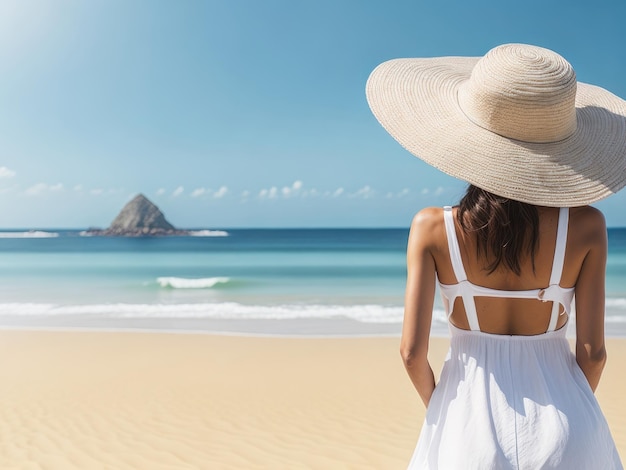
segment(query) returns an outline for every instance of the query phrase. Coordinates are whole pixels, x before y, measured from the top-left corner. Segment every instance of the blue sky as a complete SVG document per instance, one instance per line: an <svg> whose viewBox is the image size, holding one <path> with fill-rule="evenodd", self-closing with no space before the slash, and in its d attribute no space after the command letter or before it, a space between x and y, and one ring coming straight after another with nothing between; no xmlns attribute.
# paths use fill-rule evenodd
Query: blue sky
<svg viewBox="0 0 626 470"><path fill-rule="evenodd" d="M465 184L438 172L407 153L386 134L370 113L363 93L366 78L377 64L391 58L449 55L479 56L498 44L521 41L554 49L572 62L579 80L600 85L626 98L626 30L623 26L626 9L624 1L466 1L268 0L172 1L162 0L1 0L0 15L0 227L70 227L107 226L131 195L141 192L156 203L174 225L185 227L407 226L420 207L457 202ZM604 210L610 226L626 226L625 191L596 205Z"/></svg>

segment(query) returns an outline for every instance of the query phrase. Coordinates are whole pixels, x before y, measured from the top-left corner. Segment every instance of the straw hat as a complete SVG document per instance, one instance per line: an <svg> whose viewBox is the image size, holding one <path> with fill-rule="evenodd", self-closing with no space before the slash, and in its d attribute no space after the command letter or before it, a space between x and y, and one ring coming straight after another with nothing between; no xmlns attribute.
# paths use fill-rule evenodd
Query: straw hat
<svg viewBox="0 0 626 470"><path fill-rule="evenodd" d="M536 205L568 207L590 204L616 192L626 185L626 101L597 86L577 82L573 68L565 59L551 50L524 44L509 44L495 47L483 57L452 57L397 59L380 64L368 78L366 93L370 108L383 127L409 152L442 171L500 196Z"/></svg>

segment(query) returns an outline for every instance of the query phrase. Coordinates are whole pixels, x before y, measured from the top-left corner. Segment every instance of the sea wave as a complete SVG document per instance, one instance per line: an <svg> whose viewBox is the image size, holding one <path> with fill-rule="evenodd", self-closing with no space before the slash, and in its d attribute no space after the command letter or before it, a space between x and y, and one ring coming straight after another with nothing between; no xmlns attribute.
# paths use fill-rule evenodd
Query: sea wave
<svg viewBox="0 0 626 470"><path fill-rule="evenodd" d="M370 304L368 305L324 305L316 304L308 305L292 304L270 305L247 305L234 302L222 303L174 304L128 304L124 303L106 304L62 305L43 303L0 303L0 316L38 316L91 315L109 318L192 318L242 320L281 320L304 319L328 319L336 317L342 317L365 323L402 323L403 307Z"/></svg>
<svg viewBox="0 0 626 470"><path fill-rule="evenodd" d="M377 304L353 305L295 304L261 305L251 305L234 302L216 303L156 304L136 304L124 303L63 305L48 303L0 303L0 317L34 317L84 316L117 319L195 319L218 320L282 320L315 319L321 320L342 318L369 324L401 324L403 319L403 307ZM447 322L445 312L437 308L433 312L433 329L442 332L447 331ZM615 325L626 323L626 315L614 315L606 315L606 324Z"/></svg>
<svg viewBox="0 0 626 470"><path fill-rule="evenodd" d="M197 230L193 231L188 231L189 236L198 237L227 237L231 235L227 231L219 230ZM82 231L78 234L83 237L89 237L94 235L90 232L86 231Z"/></svg>
<svg viewBox="0 0 626 470"><path fill-rule="evenodd" d="M219 284L225 284L229 282L231 278L225 277L195 278L165 277L158 277L157 282L161 287L177 289L202 289L211 288Z"/></svg>
<svg viewBox="0 0 626 470"><path fill-rule="evenodd" d="M189 234L190 236L201 237L226 237L230 235L227 231L219 230L198 230L196 231L190 231Z"/></svg>
<svg viewBox="0 0 626 470"><path fill-rule="evenodd" d="M605 323L611 324L622 323L626 323L626 298L617 297L615 298L606 298L605 301Z"/></svg>
<svg viewBox="0 0 626 470"><path fill-rule="evenodd" d="M617 309L626 309L626 298L606 298L605 300L605 304L606 308Z"/></svg>
<svg viewBox="0 0 626 470"><path fill-rule="evenodd" d="M59 233L53 232L49 232L33 230L22 232L0 232L0 238L55 238L59 236Z"/></svg>
<svg viewBox="0 0 626 470"><path fill-rule="evenodd" d="M626 317L622 316L612 315L606 315L605 318L605 323L626 323Z"/></svg>

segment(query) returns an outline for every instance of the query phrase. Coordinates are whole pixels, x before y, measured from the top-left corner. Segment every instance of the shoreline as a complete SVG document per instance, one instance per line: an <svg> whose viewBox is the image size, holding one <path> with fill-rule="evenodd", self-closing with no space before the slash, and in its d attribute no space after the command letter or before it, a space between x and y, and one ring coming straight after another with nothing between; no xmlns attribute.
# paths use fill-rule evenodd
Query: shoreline
<svg viewBox="0 0 626 470"><path fill-rule="evenodd" d="M32 303L0 303L0 329L67 330L100 331L157 332L275 337L392 337L401 335L403 309L402 305L393 305L364 303L336 304L309 303L249 304L229 302L173 303L112 303L78 304ZM606 338L626 338L626 316L609 310L606 315L605 334ZM449 338L449 327L444 313L435 305L430 336L440 338ZM568 338L575 338L575 312L568 320L566 334Z"/></svg>
<svg viewBox="0 0 626 470"><path fill-rule="evenodd" d="M69 329L92 331L134 331L183 333L183 332L227 335L281 337L358 337L399 336L401 329L401 323L373 323L361 322L345 317L321 318L271 319L238 319L155 317L108 317L97 315L82 314L78 315L52 315L48 316L36 315L0 315L0 329L54 329L55 331Z"/></svg>
<svg viewBox="0 0 626 470"><path fill-rule="evenodd" d="M0 323L0 333L4 331L67 332L138 334L160 334L254 338L299 339L328 339L393 338L400 339L402 324L382 324L360 323L345 319L334 322L301 319L288 321L282 320L229 320L225 322L226 328L216 328L213 322L203 319L168 319L143 319L133 324L126 319L98 319L102 321L73 324L59 324L34 322L30 325L19 322L12 324ZM431 331L430 338L438 340L449 340L450 334L448 326L437 325ZM622 331L605 331L605 339L610 340L626 340L626 324ZM566 338L571 341L575 339L575 325L573 321L567 324ZM237 328L237 322L246 324L248 328ZM276 323L281 323L280 327L276 327ZM293 324L300 324L294 328Z"/></svg>
<svg viewBox="0 0 626 470"><path fill-rule="evenodd" d="M177 335L229 337L237 338L284 339L305 339L318 340L329 339L333 340L354 339L397 338L399 341L400 335L396 333L347 334L324 334L320 335L310 334L302 334L253 333L232 331L178 329L106 327L38 326L0 326L0 334L3 332L22 331L26 332L79 333L94 333L147 334ZM432 336L433 338L442 339L446 339L446 336Z"/></svg>

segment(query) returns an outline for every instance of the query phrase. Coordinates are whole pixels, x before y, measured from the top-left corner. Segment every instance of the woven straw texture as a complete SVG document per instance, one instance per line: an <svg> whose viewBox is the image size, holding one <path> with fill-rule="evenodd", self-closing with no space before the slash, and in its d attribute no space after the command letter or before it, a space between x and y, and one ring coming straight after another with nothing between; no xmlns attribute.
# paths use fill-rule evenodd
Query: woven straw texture
<svg viewBox="0 0 626 470"><path fill-rule="evenodd" d="M626 101L599 87L577 82L571 64L554 52L540 47L518 44L507 44L493 49L482 58L454 57L395 59L379 65L368 78L366 93L370 108L383 127L409 152L442 171L500 196L537 205L560 207L580 206L596 202L622 189L626 184Z"/></svg>

